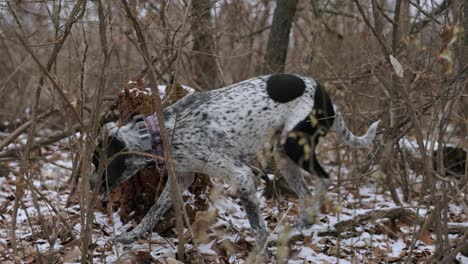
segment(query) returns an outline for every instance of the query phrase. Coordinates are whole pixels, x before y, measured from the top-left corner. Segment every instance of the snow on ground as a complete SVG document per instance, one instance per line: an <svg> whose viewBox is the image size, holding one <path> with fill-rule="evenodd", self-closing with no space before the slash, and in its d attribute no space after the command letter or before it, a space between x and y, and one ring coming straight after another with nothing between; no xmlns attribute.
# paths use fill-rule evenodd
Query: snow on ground
<svg viewBox="0 0 468 264"><path fill-rule="evenodd" d="M146 87L145 90L147 91L144 91L139 88L133 88L129 89L130 93L136 93L137 95L142 94L152 94L152 90L151 87ZM158 89L159 93L162 98L165 96L166 88L168 86L164 85L158 85ZM190 93L192 93L196 91L191 87L185 85L181 85L183 89ZM135 85L138 83L135 81L131 81L127 83L130 85Z"/></svg>
<svg viewBox="0 0 468 264"><path fill-rule="evenodd" d="M411 259L413 263L429 260L435 251L434 234L426 232L421 234L420 239L416 241L413 234L419 227L418 223L407 220L390 222L385 219L376 219L357 224L348 230L337 234L335 224L348 220L353 220L376 210L390 210L396 208L388 192L382 190L381 185L366 180L358 187L349 181L342 183L338 189L335 181L327 194L327 201L322 213L318 215L318 223L307 229L299 230L294 227L298 219L298 207L296 199L268 200L262 196L263 187L258 190L262 211L271 232L270 239L267 249L266 262L275 263L277 255L286 252L287 263L369 263L398 262L407 258L412 246ZM40 192L32 192L28 186L18 210L15 234L19 241L18 246L23 264L37 261L40 257L48 263L53 261L70 263L79 262L80 250L78 241L82 227L78 199L70 197L71 189L68 182L72 167L71 156L57 147L44 149L45 159L34 163L31 184ZM239 199L228 195L228 186L215 182L216 189L210 196L211 207L206 214L215 217L202 231L207 235L198 241L198 249L207 263L245 263L250 249L256 244L244 211L239 204ZM173 263L177 249L177 237L173 233L162 237L156 232L129 245L114 244L113 237L131 227L132 223L123 224L120 220L118 213L107 213L95 211L94 218L92 245L95 263L111 263L135 258L157 263ZM0 263L7 263L13 261L10 239L10 231L15 198L16 183L19 164L11 161L2 163L11 170L5 175L0 175ZM449 222L468 223L468 218L463 208L455 203L449 206ZM423 218L431 208L415 203L403 205ZM194 244L191 239L184 247L189 259L196 258ZM462 263L468 263L468 257L460 254L456 258ZM325 166L336 178L337 170L336 166ZM341 173L349 173L351 168L341 165ZM288 244L280 246L285 235L290 239ZM452 241L461 239L459 235L449 235ZM190 232L186 228L185 235L190 239Z"/></svg>

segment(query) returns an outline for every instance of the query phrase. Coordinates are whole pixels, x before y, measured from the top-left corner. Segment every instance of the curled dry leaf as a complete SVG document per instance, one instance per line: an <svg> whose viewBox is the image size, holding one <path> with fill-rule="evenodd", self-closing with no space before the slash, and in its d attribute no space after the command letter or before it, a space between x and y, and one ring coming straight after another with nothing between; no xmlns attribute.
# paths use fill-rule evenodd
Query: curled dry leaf
<svg viewBox="0 0 468 264"><path fill-rule="evenodd" d="M390 62L391 64L394 69L396 74L401 78L403 78L404 71L402 66L398 60L392 55L389 56Z"/></svg>
<svg viewBox="0 0 468 264"><path fill-rule="evenodd" d="M81 257L81 251L79 247L80 246L75 245L71 250L65 250L65 253L63 257L63 262L65 263L69 263L79 261Z"/></svg>

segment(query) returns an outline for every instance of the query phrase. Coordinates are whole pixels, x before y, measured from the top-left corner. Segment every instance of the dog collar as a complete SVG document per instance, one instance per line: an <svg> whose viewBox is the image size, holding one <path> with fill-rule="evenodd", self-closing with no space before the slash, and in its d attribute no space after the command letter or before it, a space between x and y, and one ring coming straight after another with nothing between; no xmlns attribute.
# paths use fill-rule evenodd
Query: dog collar
<svg viewBox="0 0 468 264"><path fill-rule="evenodd" d="M133 117L138 133L139 137L140 145L142 147L142 151L162 157L164 157L164 149L161 136L159 124L157 118L153 115L146 116L142 115L137 115ZM164 162L160 159L153 158L158 163L162 163Z"/></svg>

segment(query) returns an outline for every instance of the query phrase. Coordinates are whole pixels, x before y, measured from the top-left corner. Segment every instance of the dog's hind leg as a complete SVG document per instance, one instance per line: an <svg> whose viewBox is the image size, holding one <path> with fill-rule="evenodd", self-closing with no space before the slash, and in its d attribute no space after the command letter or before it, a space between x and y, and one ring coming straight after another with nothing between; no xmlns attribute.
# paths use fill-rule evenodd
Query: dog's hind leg
<svg viewBox="0 0 468 264"><path fill-rule="evenodd" d="M327 192L330 184L330 177L328 173L324 170L318 161L315 152L315 146L313 149L311 160L312 166L311 170L318 176L317 183L317 190L314 196L314 198L313 207L316 212L320 212L321 208L325 201ZM317 140L316 143L317 145Z"/></svg>
<svg viewBox="0 0 468 264"><path fill-rule="evenodd" d="M315 209L313 205L314 201L312 194L307 185L303 176L303 174L297 164L290 159L284 152L283 150L278 150L276 158L277 166L281 174L285 178L289 185L295 192L299 199L300 209L300 214L301 220L299 224L303 227L312 225L314 222L316 213Z"/></svg>
<svg viewBox="0 0 468 264"><path fill-rule="evenodd" d="M117 242L126 243L130 243L137 238L142 236L145 232L151 230L154 226L159 220L167 211L172 205L171 194L171 183L172 179L169 178L162 192L154 205L150 209L146 214L139 224L134 229L129 232L123 233L117 236L116 239ZM178 174L178 176L180 183L180 191L182 192L190 186L194 178L194 174L191 172L183 172Z"/></svg>
<svg viewBox="0 0 468 264"><path fill-rule="evenodd" d="M278 151L279 157L277 160L278 168L293 189L294 189L300 200L301 210L301 216L302 224L306 226L313 224L317 215L320 211L321 206L325 198L329 183L329 176L321 166L318 161L315 154L315 147L318 142L317 137L309 139L309 151L305 151L305 145L303 145L295 138L289 138L285 145ZM299 167L301 167L311 174L317 175L318 181L317 192L312 196L304 180L304 179ZM310 158L304 161L306 154L306 152L311 154ZM313 146L310 142L314 142Z"/></svg>

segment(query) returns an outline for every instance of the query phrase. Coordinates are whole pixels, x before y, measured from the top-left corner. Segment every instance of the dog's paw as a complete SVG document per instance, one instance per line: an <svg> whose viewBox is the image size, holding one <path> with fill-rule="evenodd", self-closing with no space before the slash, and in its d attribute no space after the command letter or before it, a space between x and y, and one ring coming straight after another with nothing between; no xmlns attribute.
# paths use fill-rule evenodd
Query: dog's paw
<svg viewBox="0 0 468 264"><path fill-rule="evenodd" d="M310 210L307 212L301 213L301 215L300 219L297 224L300 225L301 229L305 229L309 228L316 223L317 217L317 213L316 215L315 210Z"/></svg>
<svg viewBox="0 0 468 264"><path fill-rule="evenodd" d="M299 219L293 223L292 228L295 231L301 231L305 229L307 229L313 226L314 223L315 225L315 222L311 222L301 217L301 219Z"/></svg>
<svg viewBox="0 0 468 264"><path fill-rule="evenodd" d="M269 237L269 232L268 232L265 230L261 231L259 231L256 237L256 242L257 246L263 247L268 241Z"/></svg>
<svg viewBox="0 0 468 264"><path fill-rule="evenodd" d="M135 234L131 233L132 232L126 233L125 232L121 234L117 236L116 235L115 241L123 244L127 244L131 243L135 241L137 237Z"/></svg>
<svg viewBox="0 0 468 264"><path fill-rule="evenodd" d="M300 219L299 219L293 223L292 226L292 230L297 231L302 231L304 229L308 227L308 226L303 223L305 222Z"/></svg>

